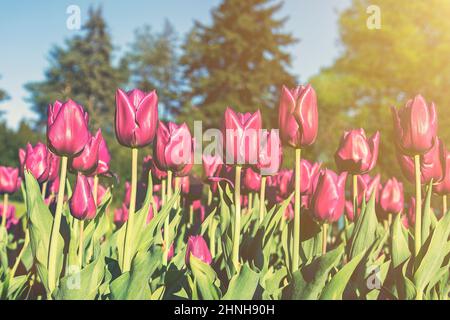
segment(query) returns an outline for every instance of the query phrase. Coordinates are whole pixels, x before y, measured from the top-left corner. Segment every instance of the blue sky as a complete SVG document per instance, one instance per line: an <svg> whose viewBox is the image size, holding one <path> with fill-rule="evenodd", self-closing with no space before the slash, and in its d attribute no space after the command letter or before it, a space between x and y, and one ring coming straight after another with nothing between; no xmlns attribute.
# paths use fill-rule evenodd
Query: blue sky
<svg viewBox="0 0 450 320"><path fill-rule="evenodd" d="M5 118L10 127L15 128L21 119L33 119L35 116L25 98L29 95L22 85L30 81L43 80L44 70L48 65L47 58L49 50L53 44L62 44L65 38L72 36L77 32L66 28L67 15L66 10L69 5L78 5L81 9L82 24L85 20L87 10L90 4L102 4L104 15L107 21L114 45L120 50L124 50L133 38L133 30L145 24L149 24L155 29L159 29L167 17L172 23L181 37L191 28L195 19L206 23L210 21L210 10L219 4L221 0L135 0L119 1L107 0L99 1L77 0L48 0L44 1L28 0L2 0L2 8L0 12L0 88L6 89L11 99L0 104L0 110L6 112ZM320 68L331 64L339 53L338 41L339 37L337 26L338 12L344 9L350 4L350 0L286 0L280 15L290 17L285 29L292 32L301 41L290 49L294 58L293 72L304 82L311 76L319 72Z"/></svg>

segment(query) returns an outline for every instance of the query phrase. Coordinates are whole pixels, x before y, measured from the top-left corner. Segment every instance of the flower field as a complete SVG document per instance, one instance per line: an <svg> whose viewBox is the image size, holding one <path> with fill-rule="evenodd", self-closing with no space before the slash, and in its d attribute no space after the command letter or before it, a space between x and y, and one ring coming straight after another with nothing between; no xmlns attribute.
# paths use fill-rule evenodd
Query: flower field
<svg viewBox="0 0 450 320"><path fill-rule="evenodd" d="M381 136L378 131L368 138L362 127L344 132L334 155L338 173L302 158L303 152L317 140L319 115L315 90L309 85L289 89L283 86L278 109L279 129L264 130L260 112L241 114L228 107L223 116L223 126L215 131L220 141L207 147L193 137L187 124L160 121L158 117L158 97L156 91L147 93L137 89L127 92L120 89L116 91L115 130L117 141L131 153L131 177L117 177L109 168L114 159L100 130L91 133L88 113L76 101L56 102L48 106L47 142L28 144L18 151L18 167L0 167L1 218L0 237L0 290L2 299L189 299L253 299L262 300L297 299L361 299L376 300L435 299L448 300L450 290L450 216L447 211L447 196L450 192L450 155L437 135L437 117L434 104L417 95L400 108L392 108L397 157L405 177L415 188L415 197L406 199L402 183L396 177L383 181L371 172L377 164ZM126 183L122 206L112 207L114 184ZM283 157L287 152L296 155L294 168L282 168ZM203 165L203 177L198 177L192 171L194 163ZM9 196L22 192L23 204L12 203ZM442 199L441 205L432 207L432 194ZM101 184L106 180L115 182L107 186ZM26 213L17 217L19 208ZM137 167L142 157L142 168Z"/></svg>

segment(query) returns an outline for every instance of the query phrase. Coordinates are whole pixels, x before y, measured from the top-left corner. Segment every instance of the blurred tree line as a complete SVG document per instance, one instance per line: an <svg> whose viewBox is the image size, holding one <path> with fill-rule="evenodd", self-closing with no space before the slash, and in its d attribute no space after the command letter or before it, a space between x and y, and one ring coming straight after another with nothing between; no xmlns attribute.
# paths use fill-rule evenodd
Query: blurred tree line
<svg viewBox="0 0 450 320"><path fill-rule="evenodd" d="M291 57L287 48L298 40L283 28L287 18L278 16L283 1L261 0L225 0L212 11L212 23L206 25L197 21L186 36L180 39L170 22L166 21L162 29L156 33L149 25L139 28L124 55L118 58L100 8L92 8L80 34L67 40L63 45L50 49L49 66L45 71L45 81L26 84L30 94L29 101L40 119L32 127L37 136L43 132L48 104L56 99L65 100L70 97L84 105L89 111L93 128L102 127L113 154L112 168L122 177L129 177L129 152L117 144L114 135L114 92L117 87L127 88L138 87L144 90L157 89L160 102L160 117L166 120L187 121L190 126L196 118L204 121L204 127L220 127L223 110L229 105L241 111L252 111L261 108L266 127L277 127L278 92L282 84L292 86L298 81L291 71ZM378 170L385 176L401 176L395 157L390 106L404 104L406 100L418 93L437 104L440 126L439 134L445 142L450 142L449 118L444 110L450 103L447 89L450 84L450 19L450 2L438 0L419 1L397 0L353 0L349 8L342 12L339 19L340 41L340 57L330 66L322 70L310 80L318 94L320 121L318 141L305 153L308 158L322 161L326 166L334 167L333 157L343 130L363 126L369 135L380 129L382 138ZM381 15L381 28L372 30L366 26L370 15L366 9L371 5L379 6ZM2 136L11 144L17 143L15 149L33 136L31 130L22 138L12 139L15 133L3 126ZM10 163L15 156L0 149L1 163ZM292 159L288 151L284 162L290 166ZM151 153L150 147L142 153Z"/></svg>

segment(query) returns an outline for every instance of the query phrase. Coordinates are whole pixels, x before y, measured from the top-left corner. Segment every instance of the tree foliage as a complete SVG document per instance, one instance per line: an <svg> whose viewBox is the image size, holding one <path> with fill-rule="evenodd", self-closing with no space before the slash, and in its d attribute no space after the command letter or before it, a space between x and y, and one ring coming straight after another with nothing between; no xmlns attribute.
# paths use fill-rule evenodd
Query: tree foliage
<svg viewBox="0 0 450 320"><path fill-rule="evenodd" d="M273 113L277 105L278 93L282 84L291 85L295 84L295 79L289 71L291 60L291 56L285 49L296 41L290 33L285 33L282 29L286 19L275 17L283 3L274 3L270 0L251 0L247 1L233 0L226 0L212 11L212 25L206 25L197 21L187 37L183 47L184 51L181 62L184 67L184 76L186 80L187 90L183 96L184 112L182 117L187 118L202 119L204 126L218 126L224 110L229 104L239 111L253 111L260 108L264 115L269 117L265 119L267 123L276 124L277 120Z"/></svg>
<svg viewBox="0 0 450 320"><path fill-rule="evenodd" d="M160 117L167 119L173 117L178 113L180 106L179 102L181 85L178 47L178 38L174 28L167 19L161 32L153 32L150 26L145 26L135 31L135 38L126 56L126 60L130 70L130 81L132 86L147 91L157 89L160 111Z"/></svg>
<svg viewBox="0 0 450 320"><path fill-rule="evenodd" d="M447 93L447 89L450 85L450 20L441 18L450 15L450 2L435 0L428 1L386 0L371 1L367 0L353 0L351 6L341 14L339 21L341 39L342 55L331 67L325 69L311 80L318 92L320 111L320 129L319 140L316 144L315 154L323 160L332 163L335 150L342 130L354 127L364 127L370 134L376 130L381 130L380 158L378 162L380 171L386 175L399 175L400 170L397 165L393 140L393 127L390 109L392 105L400 106L416 94L422 94L428 102L435 101L439 115L439 134L446 142L450 142L449 118L445 111L450 103L450 97ZM369 6L376 4L381 10L381 29L368 29L366 22L370 15L366 11Z"/></svg>
<svg viewBox="0 0 450 320"><path fill-rule="evenodd" d="M90 8L88 20L83 26L80 34L66 40L65 45L52 48L49 59L50 66L45 72L45 80L40 82L33 82L26 85L31 95L29 100L32 104L32 108L39 116L39 124L43 125L46 121L46 113L47 105L55 100L66 100L70 98L82 104L89 112L92 122L95 127L101 126L106 129L111 128L114 114L114 90L128 80L127 68L124 64L117 67L113 65L113 48L106 24L102 15L101 8Z"/></svg>

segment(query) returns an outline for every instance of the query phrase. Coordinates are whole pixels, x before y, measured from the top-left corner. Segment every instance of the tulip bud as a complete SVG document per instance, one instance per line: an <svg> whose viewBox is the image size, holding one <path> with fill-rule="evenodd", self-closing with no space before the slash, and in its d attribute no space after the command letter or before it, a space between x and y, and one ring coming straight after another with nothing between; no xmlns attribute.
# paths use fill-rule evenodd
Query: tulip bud
<svg viewBox="0 0 450 320"><path fill-rule="evenodd" d="M148 177L148 172L151 171L153 181L158 183L160 182L167 177L167 172L158 168L158 167L152 156L146 156L143 161L143 165L141 180L146 181L147 181Z"/></svg>
<svg viewBox="0 0 450 320"><path fill-rule="evenodd" d="M79 173L76 182L74 191L72 196L69 202L70 210L73 217L79 220L90 220L94 218L96 213L96 207L94 199L90 185L88 181L87 177Z"/></svg>
<svg viewBox="0 0 450 320"><path fill-rule="evenodd" d="M46 145L39 142L33 147L29 142L27 145L25 150L21 149L19 152L19 156L22 170L27 169L36 179L40 184L48 180L49 174L48 151Z"/></svg>
<svg viewBox="0 0 450 320"><path fill-rule="evenodd" d="M109 173L110 171L110 166L111 156L106 142L102 135L100 133L100 141L98 151L98 160L96 169L93 175L104 175Z"/></svg>
<svg viewBox="0 0 450 320"><path fill-rule="evenodd" d="M253 170L253 169L249 167L244 169L243 183L244 191L249 192L259 192L259 191L261 187L261 175Z"/></svg>
<svg viewBox="0 0 450 320"><path fill-rule="evenodd" d="M14 205L9 204L6 210L6 229L9 230L13 225L17 225L19 222L19 221L16 217L15 212L16 214L16 209ZM0 223L3 218L2 214L3 212L4 206L1 202L0 205Z"/></svg>
<svg viewBox="0 0 450 320"><path fill-rule="evenodd" d="M385 185L381 192L380 201L379 203L385 217L389 214L397 214L403 211L404 199L403 186L401 182L398 182L395 177L388 180Z"/></svg>
<svg viewBox="0 0 450 320"><path fill-rule="evenodd" d="M450 152L446 151L445 152L444 158L445 157L444 163L445 169L442 180L438 183L434 185L434 192L439 195L441 195L441 196L450 194Z"/></svg>
<svg viewBox="0 0 450 320"><path fill-rule="evenodd" d="M59 179L60 157L54 154L49 150L48 155L48 181L53 181L57 179Z"/></svg>
<svg viewBox="0 0 450 320"><path fill-rule="evenodd" d="M364 199L367 203L375 191L375 201L377 202L378 200L381 186L380 185L380 178L381 178L380 174L378 174L373 178L369 176L371 175L366 174L362 175L358 175L358 204L361 205L363 200Z"/></svg>
<svg viewBox="0 0 450 320"><path fill-rule="evenodd" d="M411 156L416 155L422 155L428 152L433 146L437 131L437 118L434 103L427 105L426 101L421 95L417 95L414 99L408 101L404 107L398 110L394 107L392 107L392 112L394 124L396 142L402 151L402 153L405 153Z"/></svg>
<svg viewBox="0 0 450 320"><path fill-rule="evenodd" d="M275 183L278 187L278 195L282 198L287 198L293 191L293 171L291 170L284 169L279 171L279 172L275 177Z"/></svg>
<svg viewBox="0 0 450 320"><path fill-rule="evenodd" d="M122 207L114 210L114 224L118 227L119 227L125 223L128 219L128 209L126 205L122 203Z"/></svg>
<svg viewBox="0 0 450 320"><path fill-rule="evenodd" d="M445 151L444 146L440 139L437 138L432 148L426 153L420 156L420 162L421 184L428 184L432 180L437 183L443 179L446 170ZM414 159L410 156L401 154L397 151L397 157L402 171L404 175L411 183L415 183L415 168Z"/></svg>
<svg viewBox="0 0 450 320"><path fill-rule="evenodd" d="M48 109L47 136L48 146L51 151L57 155L62 156L73 157L81 153L91 137L88 128L88 115L84 110L82 106L71 100L66 101L68 102L63 103L56 101L53 105L49 105Z"/></svg>
<svg viewBox="0 0 450 320"><path fill-rule="evenodd" d="M318 176L318 180L312 195L310 208L314 218L320 222L326 222L330 223L338 221L344 211L345 203L345 184L347 173L345 172L339 176L333 171L327 169L321 171Z"/></svg>
<svg viewBox="0 0 450 320"><path fill-rule="evenodd" d="M356 129L344 132L344 133L341 139L339 148L335 154L335 161L338 168L341 172L345 171L352 174L357 175L366 173L373 169L376 164L377 158L378 157L379 143L380 136L378 130L369 140L366 136L364 129Z"/></svg>
<svg viewBox="0 0 450 320"><path fill-rule="evenodd" d="M317 179L317 175L319 172L321 164L319 163L314 163L312 164L308 161L304 159L301 159L300 165L301 177L301 182L300 193L306 195L310 195L313 191L314 185ZM293 179L291 179L291 183L295 183ZM294 186L292 186L293 190Z"/></svg>
<svg viewBox="0 0 450 320"><path fill-rule="evenodd" d="M278 130L269 130L271 131L263 130L260 139L260 143L258 153L258 160L256 168L260 173L261 175L268 176L276 174L279 170L282 160L282 148L279 135Z"/></svg>
<svg viewBox="0 0 450 320"><path fill-rule="evenodd" d="M215 177L219 174L223 164L223 161L221 157L217 155L215 156L203 155L202 157L202 161L204 173L206 179L208 182L208 178Z"/></svg>
<svg viewBox="0 0 450 320"><path fill-rule="evenodd" d="M19 173L19 169L17 168L8 167L0 166L0 194L12 194L16 192L20 187L21 179L20 181Z"/></svg>
<svg viewBox="0 0 450 320"><path fill-rule="evenodd" d="M186 255L185 259L186 265L189 265L190 261L190 256L192 255L206 264L211 264L212 260L211 254L206 243L204 239L201 235L197 235L199 236L191 236L189 237L186 251Z"/></svg>
<svg viewBox="0 0 450 320"><path fill-rule="evenodd" d="M174 172L175 175L185 175L187 169L192 168L192 138L189 129L185 123L179 126L171 121L166 125L160 121L158 127L156 140L156 144L154 146L154 159L158 167L162 170Z"/></svg>
<svg viewBox="0 0 450 320"><path fill-rule="evenodd" d="M156 92L145 93L137 89L127 92L118 89L116 92L115 130L117 139L121 145L132 148L143 147L152 143L155 136L158 123L158 98Z"/></svg>
<svg viewBox="0 0 450 320"><path fill-rule="evenodd" d="M225 139L225 146L224 150L226 155L226 163L231 163L240 165L247 164L256 165L258 157L259 136L262 124L261 114L259 110L253 114L249 113L244 114L235 112L229 106L224 113L224 124L223 131Z"/></svg>
<svg viewBox="0 0 450 320"><path fill-rule="evenodd" d="M279 120L280 136L283 143L295 148L302 148L313 144L317 136L318 128L318 121L317 98L314 90L309 84L306 86L299 86L291 90L284 86L283 85L279 107Z"/></svg>
<svg viewBox="0 0 450 320"><path fill-rule="evenodd" d="M79 172L83 173L85 175L92 175L96 170L98 165L99 159L99 149L100 143L103 139L101 132L101 129L99 129L95 136L91 136L88 142L82 152L77 156L72 159L71 164L72 169Z"/></svg>
<svg viewBox="0 0 450 320"><path fill-rule="evenodd" d="M347 218L350 222L354 222L355 221L353 204L352 201L346 201L345 204L345 213ZM358 206L357 212L357 216L358 218L361 212L361 208L359 207Z"/></svg>

